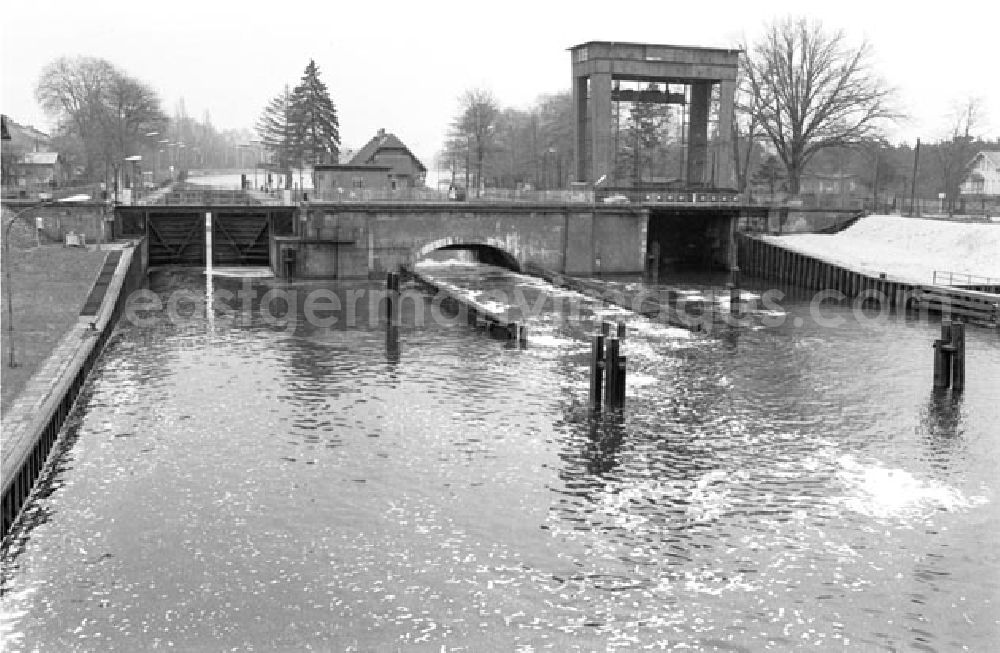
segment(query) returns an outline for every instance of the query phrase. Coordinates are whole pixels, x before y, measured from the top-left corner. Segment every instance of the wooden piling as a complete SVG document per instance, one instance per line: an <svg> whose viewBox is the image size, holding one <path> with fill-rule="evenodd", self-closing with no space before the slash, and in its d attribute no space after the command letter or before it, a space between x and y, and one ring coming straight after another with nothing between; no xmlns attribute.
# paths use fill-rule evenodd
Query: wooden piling
<svg viewBox="0 0 1000 653"><path fill-rule="evenodd" d="M617 336L620 342L624 343L626 332L626 324L623 322L617 322Z"/></svg>
<svg viewBox="0 0 1000 653"><path fill-rule="evenodd" d="M952 353L952 389L956 391L960 391L964 389L965 381L965 324L961 322L954 322L951 328L951 345L954 350Z"/></svg>
<svg viewBox="0 0 1000 653"><path fill-rule="evenodd" d="M615 406L618 409L624 408L625 402L627 356L619 355L617 363L616 377Z"/></svg>
<svg viewBox="0 0 1000 653"><path fill-rule="evenodd" d="M941 324L941 338L934 341L934 388L939 389L948 388L951 382L951 355L953 348L951 343L952 339L952 327L951 322L947 320L943 320Z"/></svg>
<svg viewBox="0 0 1000 653"><path fill-rule="evenodd" d="M617 409L618 389L618 382L620 343L617 337L613 337L606 342L605 363L604 367L607 387L605 393L605 407L609 410Z"/></svg>
<svg viewBox="0 0 1000 653"><path fill-rule="evenodd" d="M944 340L938 339L933 342L934 351L933 368L933 387L936 389L943 389L948 387L949 382L947 366L947 355L944 348L947 343Z"/></svg>
<svg viewBox="0 0 1000 653"><path fill-rule="evenodd" d="M386 343L385 341L387 358L391 361L398 362L399 358L399 329L396 325L388 324L386 331Z"/></svg>
<svg viewBox="0 0 1000 653"><path fill-rule="evenodd" d="M387 325L391 326L398 322L397 310L399 285L399 275L390 271L387 275L386 284L387 293L386 310Z"/></svg>
<svg viewBox="0 0 1000 653"><path fill-rule="evenodd" d="M600 334L595 334L592 339L590 388L589 393L589 401L591 409L597 411L601 411L604 369L605 349L605 336Z"/></svg>

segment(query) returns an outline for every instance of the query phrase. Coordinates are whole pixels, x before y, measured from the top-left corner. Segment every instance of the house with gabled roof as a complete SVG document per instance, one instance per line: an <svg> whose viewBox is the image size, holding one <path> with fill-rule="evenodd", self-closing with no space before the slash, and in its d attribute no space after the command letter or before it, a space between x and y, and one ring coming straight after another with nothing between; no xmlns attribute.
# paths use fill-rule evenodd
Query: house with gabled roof
<svg viewBox="0 0 1000 653"><path fill-rule="evenodd" d="M981 151L976 155L971 163L971 168L960 189L961 195L991 196L1000 197L1000 151Z"/></svg>
<svg viewBox="0 0 1000 653"><path fill-rule="evenodd" d="M30 152L23 155L23 159L19 164L20 176L27 185L49 184L54 185L62 184L66 178L66 167L62 156L56 152Z"/></svg>
<svg viewBox="0 0 1000 653"><path fill-rule="evenodd" d="M379 128L379 132L347 161L335 164L318 164L314 166L314 187L321 196L327 193L340 193L363 189L390 191L423 186L427 169L420 161L396 135Z"/></svg>
<svg viewBox="0 0 1000 653"><path fill-rule="evenodd" d="M57 183L62 183L66 176L66 172L62 157L58 153L48 151L51 145L51 137L30 125L21 125L6 115L2 115L2 125L5 130L2 153L2 183L6 186L24 186Z"/></svg>
<svg viewBox="0 0 1000 653"><path fill-rule="evenodd" d="M391 189L415 187L423 186L427 169L420 161L396 135L388 132L383 128L378 130L377 134L351 158L350 165L363 165L386 166L390 167L389 178L389 185Z"/></svg>

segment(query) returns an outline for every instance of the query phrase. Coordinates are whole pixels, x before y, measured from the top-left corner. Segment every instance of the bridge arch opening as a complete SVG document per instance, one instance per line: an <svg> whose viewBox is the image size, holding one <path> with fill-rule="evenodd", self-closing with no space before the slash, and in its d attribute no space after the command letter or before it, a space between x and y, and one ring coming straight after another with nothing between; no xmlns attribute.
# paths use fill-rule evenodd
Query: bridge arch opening
<svg viewBox="0 0 1000 653"><path fill-rule="evenodd" d="M470 263L480 263L502 267L518 272L521 268L517 258L511 253L496 244L480 242L468 242L450 238L446 238L429 243L418 249L414 252L411 261L414 265L421 261L430 261L457 260Z"/></svg>

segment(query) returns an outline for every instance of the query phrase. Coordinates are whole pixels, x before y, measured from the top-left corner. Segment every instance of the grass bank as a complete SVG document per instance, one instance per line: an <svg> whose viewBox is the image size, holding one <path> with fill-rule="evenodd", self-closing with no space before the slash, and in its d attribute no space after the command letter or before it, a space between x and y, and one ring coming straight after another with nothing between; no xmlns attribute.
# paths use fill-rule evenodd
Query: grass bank
<svg viewBox="0 0 1000 653"><path fill-rule="evenodd" d="M3 257L2 328L2 365L0 373L0 409L6 410L67 331L78 319L79 313L108 253L43 243L38 248L27 224L18 223L11 228L10 257ZM10 291L13 305L15 357L18 367L8 368L9 344L7 302ZM7 284L8 265L11 273L11 284Z"/></svg>

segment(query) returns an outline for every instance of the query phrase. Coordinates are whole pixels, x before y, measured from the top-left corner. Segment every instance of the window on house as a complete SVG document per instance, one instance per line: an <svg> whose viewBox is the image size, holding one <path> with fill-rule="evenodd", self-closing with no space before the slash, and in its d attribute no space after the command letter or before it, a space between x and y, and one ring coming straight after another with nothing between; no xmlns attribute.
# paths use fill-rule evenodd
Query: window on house
<svg viewBox="0 0 1000 653"><path fill-rule="evenodd" d="M357 176L352 179L352 184L354 188L364 188L365 184L364 183L364 177Z"/></svg>

